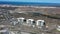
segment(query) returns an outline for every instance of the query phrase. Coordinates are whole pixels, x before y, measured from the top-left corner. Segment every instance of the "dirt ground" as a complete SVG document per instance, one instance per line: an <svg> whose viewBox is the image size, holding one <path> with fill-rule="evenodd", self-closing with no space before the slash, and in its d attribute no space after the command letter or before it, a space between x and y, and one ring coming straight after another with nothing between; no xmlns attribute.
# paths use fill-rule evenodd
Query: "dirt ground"
<svg viewBox="0 0 60 34"><path fill-rule="evenodd" d="M32 29L33 28L27 27L27 26L22 26L22 30L24 30L25 27L25 30L28 30L28 31L31 30L31 31L34 30L33 32L35 31L35 32L38 31L39 34L41 33L44 32L45 34L60 34L60 32L57 31L55 28L56 28L56 25L60 25L60 19L49 18L49 17L43 16L39 14L39 15L34 15L29 13L28 14L22 13L20 14L20 13L14 13L10 15L14 16L15 18L18 18L18 17L23 17L27 19L31 18L34 19L35 21L39 19L41 20L45 20L46 23L46 26L48 26L48 29L49 31L46 32L45 31L38 31L39 29L38 30ZM42 9L41 8L39 9L39 8L32 8L32 7L19 7L19 8L15 8L12 10L11 7L7 8L6 7L5 8L0 7L0 9L10 10L9 11L11 10L11 11L16 11L16 12L19 12L19 11L31 11L32 13L33 11L43 11L44 13L47 13L47 10L49 14L52 14L53 13L55 14L57 13L57 14L60 14L60 8L57 9L52 9L51 8L50 9L48 8L48 9ZM0 22L0 25L4 24L3 25L8 25L9 24L10 25L10 23L7 22L7 21ZM44 12L45 10L46 12ZM56 12L57 10L58 12ZM51 11L51 10L53 10ZM20 25L20 24L18 26ZM10 8L10 9L9 9ZM51 12L50 11L51 11ZM53 11L53 12L52 12ZM17 26L16 26L17 27Z"/></svg>

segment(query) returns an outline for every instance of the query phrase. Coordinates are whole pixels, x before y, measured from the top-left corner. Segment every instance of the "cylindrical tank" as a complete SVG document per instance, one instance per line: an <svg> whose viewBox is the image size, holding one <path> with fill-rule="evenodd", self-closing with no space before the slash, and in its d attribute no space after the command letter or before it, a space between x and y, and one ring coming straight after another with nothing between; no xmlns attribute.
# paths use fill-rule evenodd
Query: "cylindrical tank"
<svg viewBox="0 0 60 34"><path fill-rule="evenodd" d="M10 22L12 25L16 25L18 22L16 18L12 18L10 21Z"/></svg>
<svg viewBox="0 0 60 34"><path fill-rule="evenodd" d="M44 20L37 20L36 22L36 26L39 28L45 25L45 24Z"/></svg>
<svg viewBox="0 0 60 34"><path fill-rule="evenodd" d="M32 24L33 26L33 23L34 19L28 19L27 18L26 23L31 26Z"/></svg>
<svg viewBox="0 0 60 34"><path fill-rule="evenodd" d="M20 24L22 24L24 22L25 18L21 17L20 17L18 18L17 19Z"/></svg>

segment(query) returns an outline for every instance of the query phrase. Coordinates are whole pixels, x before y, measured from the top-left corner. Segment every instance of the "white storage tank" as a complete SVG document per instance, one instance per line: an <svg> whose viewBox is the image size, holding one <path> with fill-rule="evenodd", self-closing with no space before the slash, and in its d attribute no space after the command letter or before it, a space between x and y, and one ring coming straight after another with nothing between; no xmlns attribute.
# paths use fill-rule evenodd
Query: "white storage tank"
<svg viewBox="0 0 60 34"><path fill-rule="evenodd" d="M34 19L27 19L26 22L29 26L33 25L33 23Z"/></svg>
<svg viewBox="0 0 60 34"><path fill-rule="evenodd" d="M60 30L60 26L58 24L57 29L59 32Z"/></svg>
<svg viewBox="0 0 60 34"><path fill-rule="evenodd" d="M10 21L12 25L16 25L18 22L16 18L12 18Z"/></svg>
<svg viewBox="0 0 60 34"><path fill-rule="evenodd" d="M45 24L44 20L38 20L36 21L36 25L38 28L42 28Z"/></svg>
<svg viewBox="0 0 60 34"><path fill-rule="evenodd" d="M25 18L21 17L20 17L18 18L17 18L19 23L22 24L24 22Z"/></svg>

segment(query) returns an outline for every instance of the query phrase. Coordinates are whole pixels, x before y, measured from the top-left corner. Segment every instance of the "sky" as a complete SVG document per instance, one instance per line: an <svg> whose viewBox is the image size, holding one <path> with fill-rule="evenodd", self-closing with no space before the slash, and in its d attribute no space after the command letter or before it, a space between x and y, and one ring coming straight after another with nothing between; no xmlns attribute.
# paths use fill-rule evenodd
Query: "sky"
<svg viewBox="0 0 60 34"><path fill-rule="evenodd" d="M1 1L6 1L10 2L8 1L13 2L33 2L44 3L60 3L60 0L0 0Z"/></svg>

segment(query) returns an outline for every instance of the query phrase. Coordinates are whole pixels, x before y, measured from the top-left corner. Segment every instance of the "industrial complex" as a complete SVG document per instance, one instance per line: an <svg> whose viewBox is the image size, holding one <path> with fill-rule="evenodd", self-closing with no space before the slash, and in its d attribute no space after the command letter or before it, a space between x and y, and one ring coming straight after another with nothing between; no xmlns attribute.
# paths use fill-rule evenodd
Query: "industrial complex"
<svg viewBox="0 0 60 34"><path fill-rule="evenodd" d="M60 7L51 7L43 6L45 7L41 6L21 6L7 5L0 5L0 34L60 34Z"/></svg>
<svg viewBox="0 0 60 34"><path fill-rule="evenodd" d="M0 34L60 34L60 0L0 0Z"/></svg>

